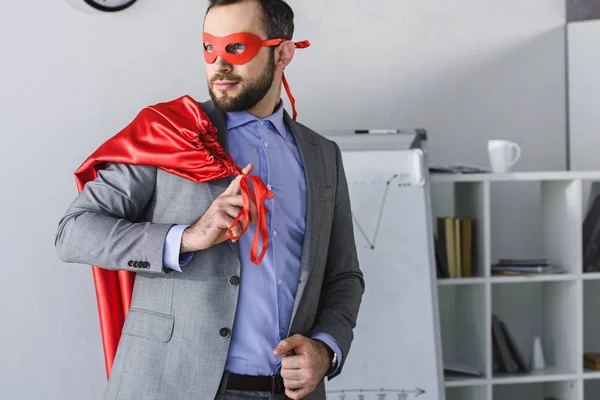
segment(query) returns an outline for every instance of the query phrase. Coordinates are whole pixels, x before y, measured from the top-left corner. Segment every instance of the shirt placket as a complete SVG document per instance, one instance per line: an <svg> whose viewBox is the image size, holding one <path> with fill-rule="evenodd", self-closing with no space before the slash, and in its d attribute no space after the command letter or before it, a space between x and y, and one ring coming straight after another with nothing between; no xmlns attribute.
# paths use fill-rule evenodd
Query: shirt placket
<svg viewBox="0 0 600 400"><path fill-rule="evenodd" d="M276 260L276 250L275 241L277 236L276 232L273 228L275 218L274 211L274 202L277 199L267 199L267 206L270 211L267 215L267 227L269 235L269 240L271 249L272 263L275 291L275 303L278 326L276 329L277 337L282 338L285 334L284 330L281 324L280 309L280 292L283 282L279 276L278 271L278 266ZM269 169L269 152L274 150L275 143L270 136L268 128L264 120L259 120L258 128L258 132L262 145L262 150L261 154L263 158L265 168L259 172L261 178L270 191L272 187L270 180L271 175Z"/></svg>

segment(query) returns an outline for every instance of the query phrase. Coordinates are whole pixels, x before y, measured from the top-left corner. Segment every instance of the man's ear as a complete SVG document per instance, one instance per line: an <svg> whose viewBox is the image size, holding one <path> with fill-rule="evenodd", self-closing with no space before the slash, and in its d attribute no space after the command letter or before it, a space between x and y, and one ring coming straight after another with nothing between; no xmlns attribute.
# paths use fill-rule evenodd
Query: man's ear
<svg viewBox="0 0 600 400"><path fill-rule="evenodd" d="M293 41L284 41L277 47L275 56L276 56L275 70L283 70L289 65L292 60L295 53L295 46Z"/></svg>

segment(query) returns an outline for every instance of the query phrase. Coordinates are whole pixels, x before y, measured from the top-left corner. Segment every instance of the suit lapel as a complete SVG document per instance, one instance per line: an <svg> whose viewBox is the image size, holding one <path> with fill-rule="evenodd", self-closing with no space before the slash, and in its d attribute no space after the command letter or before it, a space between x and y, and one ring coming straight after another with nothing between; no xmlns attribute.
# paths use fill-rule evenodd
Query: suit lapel
<svg viewBox="0 0 600 400"><path fill-rule="evenodd" d="M225 152L229 153L226 121L225 114L215 106L211 100L200 104L202 108L208 116L210 120L218 129L218 139ZM210 195L213 201L223 193L229 185L233 179L233 175L226 178L214 181L208 182L207 183ZM236 256L240 259L239 245L228 240L228 242Z"/></svg>
<svg viewBox="0 0 600 400"><path fill-rule="evenodd" d="M291 119L286 111L284 114L285 122L290 128L298 146L304 167L307 191L307 212L304 241L303 245L299 281L293 308L291 321L293 321L314 265L315 255L318 243L320 226L319 222L321 218L320 212L321 208L318 203L318 196L321 189L325 184L323 174L323 168L321 152L319 146L316 145L315 139L310 132L306 132L304 128Z"/></svg>

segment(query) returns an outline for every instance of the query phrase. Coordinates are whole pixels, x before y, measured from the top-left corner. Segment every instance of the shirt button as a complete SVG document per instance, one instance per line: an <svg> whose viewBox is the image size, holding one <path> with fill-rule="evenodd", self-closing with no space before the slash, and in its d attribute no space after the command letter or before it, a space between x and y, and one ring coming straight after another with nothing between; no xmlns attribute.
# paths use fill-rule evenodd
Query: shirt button
<svg viewBox="0 0 600 400"><path fill-rule="evenodd" d="M267 143L265 140L264 145L264 147L267 148L269 147L268 141Z"/></svg>
<svg viewBox="0 0 600 400"><path fill-rule="evenodd" d="M277 282L279 286L280 285L281 286L283 282L280 278Z"/></svg>
<svg viewBox="0 0 600 400"><path fill-rule="evenodd" d="M272 237L276 237L277 235L277 231L273 231L272 235L274 236Z"/></svg>
<svg viewBox="0 0 600 400"><path fill-rule="evenodd" d="M260 125L264 125L264 120L261 120L259 121Z"/></svg>
<svg viewBox="0 0 600 400"><path fill-rule="evenodd" d="M268 191L269 190L271 190L271 186L269 183L267 186Z"/></svg>

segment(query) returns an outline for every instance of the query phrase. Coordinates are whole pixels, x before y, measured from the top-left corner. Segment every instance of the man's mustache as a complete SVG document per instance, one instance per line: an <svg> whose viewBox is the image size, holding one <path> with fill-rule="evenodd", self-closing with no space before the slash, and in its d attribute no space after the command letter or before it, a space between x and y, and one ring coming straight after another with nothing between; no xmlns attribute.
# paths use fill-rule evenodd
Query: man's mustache
<svg viewBox="0 0 600 400"><path fill-rule="evenodd" d="M238 82L242 81L242 78L238 76L235 75L217 74L212 77L210 82L213 84L217 81L225 81Z"/></svg>

